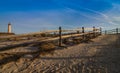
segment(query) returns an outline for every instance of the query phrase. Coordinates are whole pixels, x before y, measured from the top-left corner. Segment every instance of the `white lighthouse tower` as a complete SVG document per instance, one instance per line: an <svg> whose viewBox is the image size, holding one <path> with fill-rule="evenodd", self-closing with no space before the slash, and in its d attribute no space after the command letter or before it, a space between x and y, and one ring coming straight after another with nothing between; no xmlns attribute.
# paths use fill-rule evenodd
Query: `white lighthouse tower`
<svg viewBox="0 0 120 73"><path fill-rule="evenodd" d="M11 30L11 23L9 21L8 26L8 33L12 33Z"/></svg>

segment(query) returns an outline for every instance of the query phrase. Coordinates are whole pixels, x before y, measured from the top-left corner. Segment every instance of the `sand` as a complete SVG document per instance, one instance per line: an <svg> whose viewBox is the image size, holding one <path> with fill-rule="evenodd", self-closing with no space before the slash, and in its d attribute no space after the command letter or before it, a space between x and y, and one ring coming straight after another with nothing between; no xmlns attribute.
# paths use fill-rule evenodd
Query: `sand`
<svg viewBox="0 0 120 73"><path fill-rule="evenodd" d="M65 47L60 48L56 48L56 50L49 53L36 54L32 55L31 54L25 55L14 61L9 62L4 64L0 66L0 73L120 73L120 68L119 70L120 64L119 60L120 54L119 55L120 49L120 36L118 35L103 35L91 40L90 42L86 43L82 43L77 45Z"/></svg>

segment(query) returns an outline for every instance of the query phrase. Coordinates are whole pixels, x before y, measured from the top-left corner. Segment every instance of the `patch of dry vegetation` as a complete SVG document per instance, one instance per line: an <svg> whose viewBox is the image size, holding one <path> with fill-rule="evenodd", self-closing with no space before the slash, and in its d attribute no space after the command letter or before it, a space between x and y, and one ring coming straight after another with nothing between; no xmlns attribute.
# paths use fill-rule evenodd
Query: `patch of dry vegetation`
<svg viewBox="0 0 120 73"><path fill-rule="evenodd" d="M0 66L8 63L14 61L16 61L21 57L17 55L3 54L1 55L0 56Z"/></svg>
<svg viewBox="0 0 120 73"><path fill-rule="evenodd" d="M38 46L41 52L42 51L49 51L54 50L56 46L52 43L48 42L50 43L42 43L39 45Z"/></svg>
<svg viewBox="0 0 120 73"><path fill-rule="evenodd" d="M3 54L1 55L0 56L0 60L4 58L5 57L7 56Z"/></svg>

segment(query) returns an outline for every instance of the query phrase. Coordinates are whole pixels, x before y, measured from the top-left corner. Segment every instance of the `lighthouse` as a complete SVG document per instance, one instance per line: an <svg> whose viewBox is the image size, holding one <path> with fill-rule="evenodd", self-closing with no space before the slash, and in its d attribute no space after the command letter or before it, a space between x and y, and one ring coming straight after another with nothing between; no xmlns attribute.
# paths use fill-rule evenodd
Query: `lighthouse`
<svg viewBox="0 0 120 73"><path fill-rule="evenodd" d="M8 33L12 33L11 30L11 23L8 23Z"/></svg>

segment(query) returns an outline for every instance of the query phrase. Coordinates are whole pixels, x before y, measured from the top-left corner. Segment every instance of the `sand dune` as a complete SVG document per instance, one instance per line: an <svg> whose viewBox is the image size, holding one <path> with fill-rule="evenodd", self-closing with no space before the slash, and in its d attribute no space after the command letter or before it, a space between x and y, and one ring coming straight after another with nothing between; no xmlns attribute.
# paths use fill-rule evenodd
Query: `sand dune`
<svg viewBox="0 0 120 73"><path fill-rule="evenodd" d="M3 65L0 66L0 72L3 73L119 73L120 71L119 66L120 68L119 55L120 57L119 51L120 53L120 36L118 35L103 35L91 40L91 42L87 43L82 43L77 45L66 47L60 48L56 48L56 50L49 53L39 54L34 58L33 55L28 54L25 58L25 55L21 57L17 60L16 61L12 61ZM35 53L34 55L36 55Z"/></svg>

